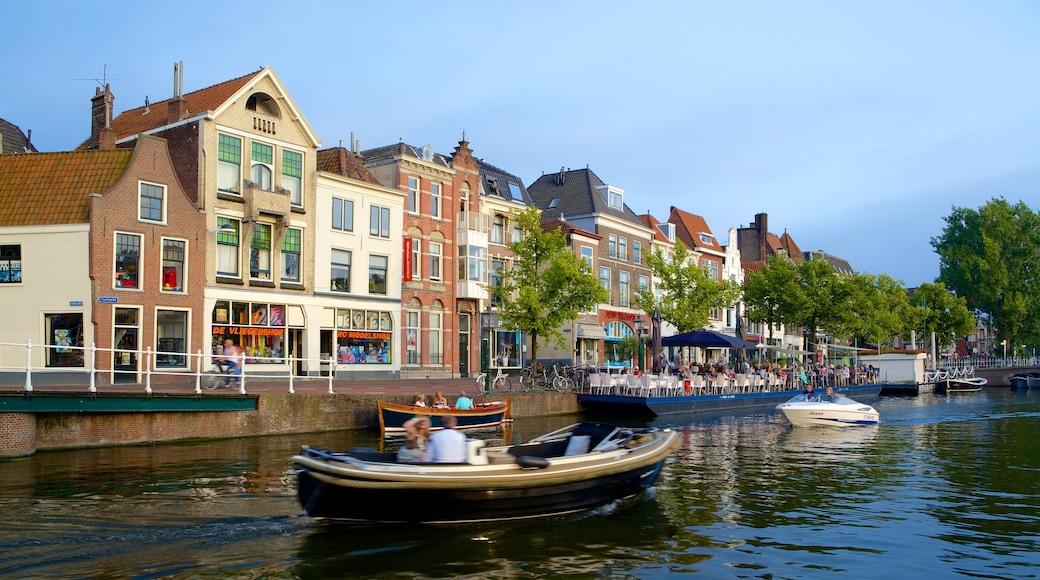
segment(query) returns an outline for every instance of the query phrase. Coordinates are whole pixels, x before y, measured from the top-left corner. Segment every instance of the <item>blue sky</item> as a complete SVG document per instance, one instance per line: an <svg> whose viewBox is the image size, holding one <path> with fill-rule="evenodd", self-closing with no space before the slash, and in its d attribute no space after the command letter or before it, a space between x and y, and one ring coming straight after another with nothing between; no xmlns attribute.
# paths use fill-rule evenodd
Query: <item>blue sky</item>
<svg viewBox="0 0 1040 580"><path fill-rule="evenodd" d="M444 2L214 2L140 3L117 0L105 3L38 1L5 5L6 56L0 62L0 117L33 132L33 142L43 151L71 149L89 134L89 100L107 70L117 112L171 97L173 62L184 61L186 93L272 65L326 147L349 141L352 130L364 149L404 141L450 154L464 131L476 155L532 183L541 173L588 166L605 181L624 189L629 207L665 220L672 205L703 216L723 242L729 228L749 225L756 213L767 212L773 233L789 232L803 250L823 250L848 260L857 271L888 274L912 286L935 279L939 262L928 241L939 235L952 206L977 208L996 196L1040 208L1040 2L992 0L621 2L602 1Z"/></svg>

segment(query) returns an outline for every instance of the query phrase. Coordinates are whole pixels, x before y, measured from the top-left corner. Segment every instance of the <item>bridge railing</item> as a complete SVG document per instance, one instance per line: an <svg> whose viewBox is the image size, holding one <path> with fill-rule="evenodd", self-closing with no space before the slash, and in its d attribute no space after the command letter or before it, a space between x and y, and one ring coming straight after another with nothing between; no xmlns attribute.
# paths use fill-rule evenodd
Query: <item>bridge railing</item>
<svg viewBox="0 0 1040 580"><path fill-rule="evenodd" d="M938 369L989 368L1000 368L1031 367L1040 366L1040 357L1026 357L1022 356L1016 357L1013 356L1009 357L969 357L953 359L940 359L937 364Z"/></svg>

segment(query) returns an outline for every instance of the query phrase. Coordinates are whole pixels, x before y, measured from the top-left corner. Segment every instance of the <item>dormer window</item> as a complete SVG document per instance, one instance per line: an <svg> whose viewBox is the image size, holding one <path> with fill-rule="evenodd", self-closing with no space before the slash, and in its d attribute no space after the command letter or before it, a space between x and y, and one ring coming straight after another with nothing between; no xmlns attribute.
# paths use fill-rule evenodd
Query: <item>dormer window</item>
<svg viewBox="0 0 1040 580"><path fill-rule="evenodd" d="M663 223L658 226L661 231L664 235L667 240L674 243L675 239L675 225L670 223Z"/></svg>
<svg viewBox="0 0 1040 580"><path fill-rule="evenodd" d="M558 198L553 198L550 202L548 206L548 209L555 209L558 205L560 201L560 198L556 197Z"/></svg>
<svg viewBox="0 0 1040 580"><path fill-rule="evenodd" d="M703 233L699 234L700 241L704 244L711 245L712 243L712 236L709 234L708 234Z"/></svg>
<svg viewBox="0 0 1040 580"><path fill-rule="evenodd" d="M608 203L609 207L619 210L623 210L623 193L610 189L608 191Z"/></svg>

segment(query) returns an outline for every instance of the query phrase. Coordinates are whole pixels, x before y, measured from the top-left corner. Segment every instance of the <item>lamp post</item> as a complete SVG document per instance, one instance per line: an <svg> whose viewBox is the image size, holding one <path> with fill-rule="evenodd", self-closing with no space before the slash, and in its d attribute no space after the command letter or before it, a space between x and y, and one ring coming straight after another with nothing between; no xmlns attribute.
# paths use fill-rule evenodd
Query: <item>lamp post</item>
<svg viewBox="0 0 1040 580"><path fill-rule="evenodd" d="M637 336L637 359L638 363L637 366L641 369L645 366L643 346L643 337L644 323L641 317L636 317L635 324Z"/></svg>
<svg viewBox="0 0 1040 580"><path fill-rule="evenodd" d="M491 365L491 344L492 312L490 303L485 310L480 313L481 335L481 369L484 374L484 394L490 394L492 388Z"/></svg>

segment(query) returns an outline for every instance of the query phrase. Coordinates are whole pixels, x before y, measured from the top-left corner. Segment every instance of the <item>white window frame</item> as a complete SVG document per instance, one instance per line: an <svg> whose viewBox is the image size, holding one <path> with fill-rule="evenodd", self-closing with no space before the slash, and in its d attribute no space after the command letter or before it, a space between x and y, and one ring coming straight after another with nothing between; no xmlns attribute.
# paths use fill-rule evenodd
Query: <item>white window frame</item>
<svg viewBox="0 0 1040 580"><path fill-rule="evenodd" d="M434 182L430 184L431 200L431 216L435 218L443 218L442 209L442 184Z"/></svg>
<svg viewBox="0 0 1040 580"><path fill-rule="evenodd" d="M630 273L626 271L619 271L619 306L624 307L629 307L631 294L630 289Z"/></svg>
<svg viewBox="0 0 1040 580"><path fill-rule="evenodd" d="M153 324L155 345L155 352L153 365L155 369L185 369L189 367L189 362L191 359L188 355L191 351L191 331L192 325L191 314L191 310L186 308L176 308L165 306L155 308L154 315L155 319ZM182 338L184 346L184 351L160 351L161 338L170 338L168 337L159 337L160 327L159 317L162 312L178 313L183 314L185 323L184 332L184 336L177 338ZM180 364L168 364L160 363L161 352L174 352L179 360Z"/></svg>
<svg viewBox="0 0 1040 580"><path fill-rule="evenodd" d="M581 257L588 266L591 272L593 271L594 265L594 249L590 246L582 245L580 249Z"/></svg>
<svg viewBox="0 0 1040 580"><path fill-rule="evenodd" d="M421 365L422 346L421 333L421 310L409 308L404 311L405 321L405 358L403 362L407 366L417 366Z"/></svg>
<svg viewBox="0 0 1040 580"><path fill-rule="evenodd" d="M258 189L270 191L273 187L274 165L274 146L263 142L255 141L251 143L250 166L250 178L253 183L253 187ZM270 152L271 161L267 161L254 157L258 154L262 154L265 148ZM260 148L258 152L256 148Z"/></svg>
<svg viewBox="0 0 1040 580"><path fill-rule="evenodd" d="M250 241L250 258L249 262L250 266L250 279L270 281L272 278L272 265L273 225L265 223L254 223L253 230L253 234ZM266 242L266 246L260 245L256 245L258 241L257 235L262 231L267 231ZM259 243L265 241L260 238Z"/></svg>
<svg viewBox="0 0 1040 580"><path fill-rule="evenodd" d="M618 242L618 259L620 260L627 261L628 257L628 242L626 237L619 237Z"/></svg>
<svg viewBox="0 0 1040 580"><path fill-rule="evenodd" d="M389 290L388 270L389 268L389 256L374 254L370 254L369 259L368 286L368 293L376 295L387 295ZM382 283L384 291L380 292L373 290L375 284L374 280L374 276L380 273L380 267L375 263L382 259L381 274L383 279Z"/></svg>
<svg viewBox="0 0 1040 580"><path fill-rule="evenodd" d="M411 213L416 214L420 212L420 180L415 177L408 177L408 193L406 201L407 206L405 210Z"/></svg>
<svg viewBox="0 0 1040 580"><path fill-rule="evenodd" d="M617 259L617 244L618 242L616 234L608 234L608 257Z"/></svg>
<svg viewBox="0 0 1040 580"><path fill-rule="evenodd" d="M412 262L411 266L412 272L412 280L419 280L422 278L421 274L422 252L422 239L419 237L413 237L411 244Z"/></svg>
<svg viewBox="0 0 1040 580"><path fill-rule="evenodd" d="M216 273L221 276L241 277L240 259L241 249L241 224L239 220L217 216L217 246ZM220 231L224 225L231 225L234 229L233 233ZM227 269L221 270L222 266L229 266L234 269ZM234 243L229 242L233 236Z"/></svg>
<svg viewBox="0 0 1040 580"><path fill-rule="evenodd" d="M633 241L633 263L638 264L642 264L642 253L641 242L637 241Z"/></svg>
<svg viewBox="0 0 1040 580"><path fill-rule="evenodd" d="M299 228L286 228L282 243L280 247L281 260L280 261L280 280L283 282L296 283L300 283L302 279L303 230ZM294 251L291 248L287 249L286 245L290 238L290 232L298 232L299 247ZM291 255L295 256L296 276L289 275L288 268L290 261L286 257Z"/></svg>
<svg viewBox="0 0 1040 580"><path fill-rule="evenodd" d="M429 252L430 264L429 279L432 281L443 281L443 242L429 241Z"/></svg>
<svg viewBox="0 0 1040 580"><path fill-rule="evenodd" d="M330 255L330 268L329 289L331 292L344 293L349 293L351 289L352 259L352 251L338 248L332 248ZM346 288L336 288L334 282L338 278L333 275L337 269L346 271ZM346 261L337 261L337 258L342 259L345 255Z"/></svg>
<svg viewBox="0 0 1040 580"><path fill-rule="evenodd" d="M218 191L240 195L241 191L242 169L242 139L232 135L218 133L218 170L217 185ZM226 139L227 148L221 148L221 139ZM222 157L237 156L237 161L228 160ZM234 185L230 184L234 175Z"/></svg>
<svg viewBox="0 0 1040 580"><path fill-rule="evenodd" d="M173 293L182 294L187 293L186 283L188 271L188 241L184 239L162 237L160 242L161 252L161 263L160 291L166 293ZM176 268L177 261L167 257L167 242L177 243L181 244L181 250L180 269ZM167 288L166 283L166 272L168 267L173 267L177 278L178 286ZM170 265L167 264L169 259Z"/></svg>
<svg viewBox="0 0 1040 580"><path fill-rule="evenodd" d="M289 191L290 199L290 204L295 207L302 207L303 203L302 197L303 185L303 165L304 155L300 152L283 149L281 173L282 187ZM298 165L300 175L293 175L292 170Z"/></svg>
<svg viewBox="0 0 1040 580"><path fill-rule="evenodd" d="M167 224L167 187L161 184L145 181L138 181L138 221L149 223ZM144 205L145 199L158 201L158 208L155 208L153 204L149 203L149 211L158 210L159 216L157 220L143 215L145 209ZM158 190L159 198L145 196L145 187Z"/></svg>
<svg viewBox="0 0 1040 580"><path fill-rule="evenodd" d="M144 258L143 254L144 242L144 238L143 234L130 232L114 231L113 254L113 274L112 288L124 291L134 291L141 292L146 279L143 274L144 270ZM119 278L119 274L124 273L119 269L120 243L121 236L137 240L137 252L136 261L133 265L134 276L132 285L121 285L116 281L123 280L125 284L131 280L130 278Z"/></svg>
<svg viewBox="0 0 1040 580"><path fill-rule="evenodd" d="M429 344L428 359L432 365L442 365L446 362L444 360L443 337L443 320L444 314L440 311L430 311L428 318L428 338ZM439 358L439 360L434 359Z"/></svg>

